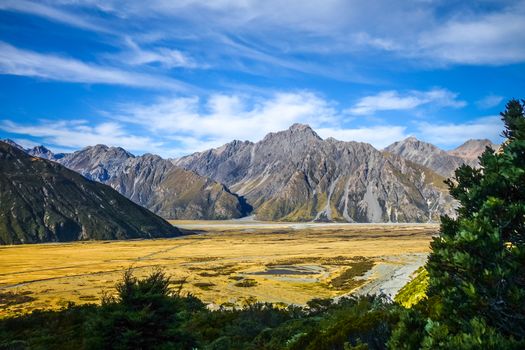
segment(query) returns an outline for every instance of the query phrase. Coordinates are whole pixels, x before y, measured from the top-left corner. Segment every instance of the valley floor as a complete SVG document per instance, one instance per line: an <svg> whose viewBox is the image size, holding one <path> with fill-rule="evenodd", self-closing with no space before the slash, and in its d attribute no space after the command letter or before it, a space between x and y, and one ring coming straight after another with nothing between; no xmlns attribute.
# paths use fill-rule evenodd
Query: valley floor
<svg viewBox="0 0 525 350"><path fill-rule="evenodd" d="M40 309L56 309L72 301L76 303L99 302L103 293L113 293L114 283L122 277L123 272L132 266L137 276L147 275L154 268L162 266L171 277L174 288L181 288L183 294L190 292L213 307L239 305L259 301L287 304L303 304L314 298L337 297L354 293L364 294L382 292L392 296L409 280L411 273L425 262L431 238L438 230L438 225L422 224L354 224L280 223L231 220L227 221L173 221L175 225L196 234L171 239L62 243L0 247L0 317Z"/></svg>

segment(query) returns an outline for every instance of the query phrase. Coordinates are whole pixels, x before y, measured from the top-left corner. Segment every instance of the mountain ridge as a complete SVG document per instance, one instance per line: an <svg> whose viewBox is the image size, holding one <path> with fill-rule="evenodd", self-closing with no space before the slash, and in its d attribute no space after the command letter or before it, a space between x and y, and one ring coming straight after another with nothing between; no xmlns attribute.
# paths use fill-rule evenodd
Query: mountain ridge
<svg viewBox="0 0 525 350"><path fill-rule="evenodd" d="M288 129L267 135L257 143L240 143L234 142L221 146L221 152L212 149L176 159L176 164L223 183L246 199L254 207L257 218L267 220L304 221L317 220L361 222L410 221L425 221L437 218L437 213L451 212L451 205L439 188L425 182L421 171L394 154L389 158L369 144L349 141L323 140L308 125L294 125ZM428 208L428 200L441 209L434 212Z"/></svg>
<svg viewBox="0 0 525 350"><path fill-rule="evenodd" d="M385 148L384 151L399 155L406 159L429 168L433 170L442 176L449 178L454 176L455 169L464 164L474 167L479 166L478 158L485 149L486 146L490 146L495 150L499 147L486 139L471 139L454 149L449 151L446 151L430 143L422 141L412 136L403 140L395 142Z"/></svg>
<svg viewBox="0 0 525 350"><path fill-rule="evenodd" d="M158 216L135 204L108 186L90 180L56 162L33 156L4 142L0 142L0 171L3 175L0 179L0 244L13 244L102 239L155 238L176 236L182 234L179 230Z"/></svg>
<svg viewBox="0 0 525 350"><path fill-rule="evenodd" d="M450 213L455 204L447 196L444 179L453 175L455 168L464 163L476 166L481 142L485 143L489 140L469 140L455 150L445 151L429 143L410 137L392 144L381 151L366 143L351 141L340 141L333 138L322 139L309 125L297 123L285 130L269 133L259 142L234 140L221 146L174 159L165 159L153 154L136 156L122 148L103 145L88 146L81 150L53 159L88 178L110 185L128 198L166 218L213 219L240 218L255 209L256 218L270 220L301 220L367 222L435 220L442 213ZM406 203L401 206L399 199L393 200L401 193ZM401 215L395 211L402 207L411 208ZM465 158L449 153L453 152L465 152Z"/></svg>
<svg viewBox="0 0 525 350"><path fill-rule="evenodd" d="M250 208L244 204L243 200L220 184L187 170L178 167L169 160L164 159L157 155L147 154L140 156L135 156L122 148L99 145L88 147L65 156L57 161L69 168L78 172L86 177L109 185L128 198L162 216L169 219L224 219L241 217L247 214Z"/></svg>

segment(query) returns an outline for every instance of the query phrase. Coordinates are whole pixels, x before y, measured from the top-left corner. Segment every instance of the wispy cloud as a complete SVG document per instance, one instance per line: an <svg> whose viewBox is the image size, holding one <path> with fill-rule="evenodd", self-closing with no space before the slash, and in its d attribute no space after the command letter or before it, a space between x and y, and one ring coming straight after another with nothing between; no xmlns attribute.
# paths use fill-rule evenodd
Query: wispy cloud
<svg viewBox="0 0 525 350"><path fill-rule="evenodd" d="M496 116L490 116L463 123L429 123L427 122L419 123L417 127L419 136L426 141L446 146L455 146L469 139L473 139L488 138L495 142L501 139L500 134L503 129L503 124L500 117Z"/></svg>
<svg viewBox="0 0 525 350"><path fill-rule="evenodd" d="M165 157L175 157L220 146L235 139L255 141L261 140L267 133L287 129L294 123L310 124L323 138L331 137L344 141L367 142L380 149L413 133L424 140L444 147L455 146L471 138L488 138L497 143L502 124L497 116L486 117L463 123L448 123L418 122L411 128L397 124L343 125L344 112L334 103L310 91L294 91L290 92L276 92L264 98L247 95L231 95L217 94L202 98L196 96L165 98L149 104L124 104L113 110L104 112L101 121L91 122L84 120L45 120L30 124L6 120L0 121L0 129L18 137L29 137L60 149L74 149L101 143L114 146L120 146L139 154L147 152L157 153Z"/></svg>
<svg viewBox="0 0 525 350"><path fill-rule="evenodd" d="M106 122L95 123L82 120L41 121L34 125L23 124L5 120L0 122L0 129L13 134L30 136L34 138L41 138L42 142L64 148L72 149L100 143L122 147L139 153L146 152L155 152L167 157L173 157L220 146L235 139L257 141L262 139L266 134L286 129L295 123L310 124L323 138L332 137L340 140L367 142L381 148L406 136L406 126L378 126L346 128L341 125L341 113L333 103L309 91L296 92L278 92L267 98L259 98L247 95L212 95L205 99L194 97L176 97L169 99L162 99L150 105L137 104L121 106L118 111L106 112ZM144 135L135 135L128 130L141 130Z"/></svg>
<svg viewBox="0 0 525 350"><path fill-rule="evenodd" d="M108 55L108 57L128 65L145 65L149 64L158 65L168 69L177 68L206 68L206 65L197 63L194 59L187 54L179 50L165 47L156 47L150 50L145 50L129 37L124 37L125 45L128 49L116 54Z"/></svg>
<svg viewBox="0 0 525 350"><path fill-rule="evenodd" d="M498 106L503 100L504 98L505 97L501 96L490 94L492 95L488 95L481 99L477 101L476 100L476 104L479 108L483 109L486 109Z"/></svg>
<svg viewBox="0 0 525 350"><path fill-rule="evenodd" d="M0 42L0 74L27 76L68 82L102 84L108 84L123 85L135 87L143 87L157 89L188 90L190 87L186 84L173 79L133 72L124 71L120 69L88 63L72 58L49 54L44 54L17 48L4 42Z"/></svg>
<svg viewBox="0 0 525 350"><path fill-rule="evenodd" d="M417 43L417 54L425 56L432 61L457 64L496 65L516 63L525 61L525 3L519 1L519 4L495 13L485 13L477 16L470 14L460 17L454 18L431 29L422 33Z"/></svg>
<svg viewBox="0 0 525 350"><path fill-rule="evenodd" d="M316 128L323 124L335 126L337 110L327 101L311 92L298 92L294 93L277 93L270 98L264 99L242 95L213 95L204 100L197 97L178 97L160 100L156 103L147 105L140 104L120 106L119 110L106 113L105 122L90 122L83 120L46 120L33 124L19 123L8 120L0 121L0 129L12 134L41 139L44 144L71 149L83 147L100 143L122 147L138 153L151 152L167 157L173 157L218 146L236 139L256 141L263 138L267 133L286 129L295 122L307 123ZM129 130L141 131L139 136Z"/></svg>
<svg viewBox="0 0 525 350"><path fill-rule="evenodd" d="M0 129L10 133L40 138L44 144L58 146L62 148L73 149L82 148L89 145L104 144L112 146L120 146L132 151L142 151L150 149L153 152L158 151L162 151L160 143L149 137L139 136L134 135L125 130L122 125L112 122L93 123L81 120L77 121L74 120L42 121L37 124L26 124L16 123L8 120L4 120L0 122Z"/></svg>
<svg viewBox="0 0 525 350"><path fill-rule="evenodd" d="M0 4L0 10L26 13L46 18L50 20L70 25L79 28L97 32L109 33L116 34L116 32L109 27L99 23L92 19L87 19L87 15L82 16L53 6L49 6L44 3L22 0L3 0Z"/></svg>
<svg viewBox="0 0 525 350"><path fill-rule="evenodd" d="M130 1L123 7L119 1L112 0L100 1L84 1L66 2L69 7L94 8L98 11L102 10L119 18L132 19L138 22L155 20L150 30L163 33L162 37L166 38L192 35L196 40L200 40L212 33L227 35L234 33L267 48L267 52L353 53L372 48L426 64L487 64L494 65L521 62L525 62L525 4L521 1L485 1L489 6L479 6L472 4L455 5L455 11L450 11L443 3L426 1L412 2L392 2L387 0L370 2L351 2L343 0L332 0L323 2L291 0L285 3L276 0L260 1L251 0L235 1L211 1L192 0L167 2L162 0L144 2L140 1ZM10 7L85 28L91 25L63 14L65 6L40 6L15 5L9 1ZM377 16L378 13L388 13L388 16ZM61 12L57 16L54 11Z"/></svg>
<svg viewBox="0 0 525 350"><path fill-rule="evenodd" d="M377 75L375 68L378 61L401 62L412 66L485 65L500 65L525 62L525 6L522 1L489 2L490 6L481 7L467 3L452 11L440 2L417 1L395 2L384 0L369 2L331 0L322 2L305 0L276 1L235 0L211 1L192 0L176 1L127 1L125 6L115 0L36 1L20 0L0 1L0 10L24 13L100 34L95 38L114 48L105 52L94 52L96 58L113 58L110 63L122 71L85 62L99 77L98 81L111 79L112 83L146 87L173 88L173 83L157 77L142 76L135 71L154 67L155 72L169 75L174 68L197 69L204 68L237 72L264 77L288 77L295 74L376 85L382 81ZM67 77L71 74L44 74L42 67L34 76L50 79L55 76ZM400 106L414 104L419 96L410 96L398 102ZM79 80L77 68L69 81L88 80L85 76ZM128 74L139 75L137 80L121 76ZM219 82L231 82L228 76ZM377 13L389 13L378 17ZM155 80L163 80L159 85Z"/></svg>
<svg viewBox="0 0 525 350"><path fill-rule="evenodd" d="M160 99L157 103L146 105L141 104L122 106L119 111L109 113L120 122L138 124L154 133L179 139L183 136L196 138L200 140L215 141L216 147L233 139L243 139L256 140L260 139L269 132L285 129L295 122L309 123L313 126L337 122L337 112L330 102L310 92L302 92L286 93L275 93L272 97L265 99L244 95L226 95L220 94L212 95L204 100L194 97Z"/></svg>
<svg viewBox="0 0 525 350"><path fill-rule="evenodd" d="M360 115L371 114L378 111L399 110L410 110L425 104L433 104L442 107L452 107L457 108L465 106L466 102L457 99L458 94L444 89L434 89L427 91L410 91L406 93L401 93L397 91L384 91L374 95L363 97L352 107L347 110L348 113Z"/></svg>

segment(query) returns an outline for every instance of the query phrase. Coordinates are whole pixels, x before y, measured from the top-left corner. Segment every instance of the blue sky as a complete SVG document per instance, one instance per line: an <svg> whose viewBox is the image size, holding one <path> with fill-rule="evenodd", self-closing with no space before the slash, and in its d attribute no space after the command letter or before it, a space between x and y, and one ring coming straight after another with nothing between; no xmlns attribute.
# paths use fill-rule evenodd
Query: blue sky
<svg viewBox="0 0 525 350"><path fill-rule="evenodd" d="M498 143L502 127L498 115L508 98L525 98L525 1L451 1L415 0L409 1L291 0L285 1L217 0L213 1L179 0L122 1L110 0L62 0L52 1L0 0L0 138L11 138L26 146L43 144L56 151L68 151L100 143L123 147L137 154L148 152L173 157L218 146L235 139L257 141L269 132L285 129L295 122L310 124L322 137L369 142L378 148L412 135L446 149L453 148L469 138L488 138Z"/></svg>

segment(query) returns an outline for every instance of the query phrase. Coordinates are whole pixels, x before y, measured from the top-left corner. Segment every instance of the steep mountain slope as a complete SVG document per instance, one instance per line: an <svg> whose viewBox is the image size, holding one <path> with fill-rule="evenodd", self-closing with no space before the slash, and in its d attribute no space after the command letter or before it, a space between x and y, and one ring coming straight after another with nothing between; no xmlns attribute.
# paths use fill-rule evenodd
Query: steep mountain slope
<svg viewBox="0 0 525 350"><path fill-rule="evenodd" d="M179 230L154 214L130 201L108 186L91 181L57 163L28 155L23 151L0 141L0 244L12 244L99 239L113 239L167 237L180 234Z"/></svg>
<svg viewBox="0 0 525 350"><path fill-rule="evenodd" d="M490 147L494 150L497 150L500 146L493 143L487 139L472 139L467 141L463 144L453 150L446 152L449 154L460 158L471 164L477 165L478 161L478 157L485 151L486 147Z"/></svg>
<svg viewBox="0 0 525 350"><path fill-rule="evenodd" d="M421 141L412 136L407 139L393 143L384 149L384 151L400 156L415 163L422 165L431 169L442 176L447 178L453 176L455 169L465 163L470 163L459 157L452 155L429 143Z"/></svg>
<svg viewBox="0 0 525 350"><path fill-rule="evenodd" d="M451 213L453 203L442 187L443 178L430 170L388 153L383 153L364 143L338 141L331 138L323 141L309 126L296 124L285 131L269 134L261 141L256 143L235 141L218 148L180 158L174 162L180 166L223 183L246 199L254 208L258 219L301 221L306 220L327 220L357 222L385 222L390 221L409 222L435 220L443 213Z"/></svg>
<svg viewBox="0 0 525 350"><path fill-rule="evenodd" d="M149 209L165 218L194 219L219 219L236 218L244 216L250 209L238 196L232 193L224 186L214 181L187 170L175 166L172 162L155 155L148 154L136 157L122 148L97 145L67 155L57 161L69 168L78 172L87 178L109 185L136 203Z"/></svg>
<svg viewBox="0 0 525 350"><path fill-rule="evenodd" d="M1 139L0 142L1 142L5 143L9 145L25 152L26 150L26 149L14 141L10 139Z"/></svg>

